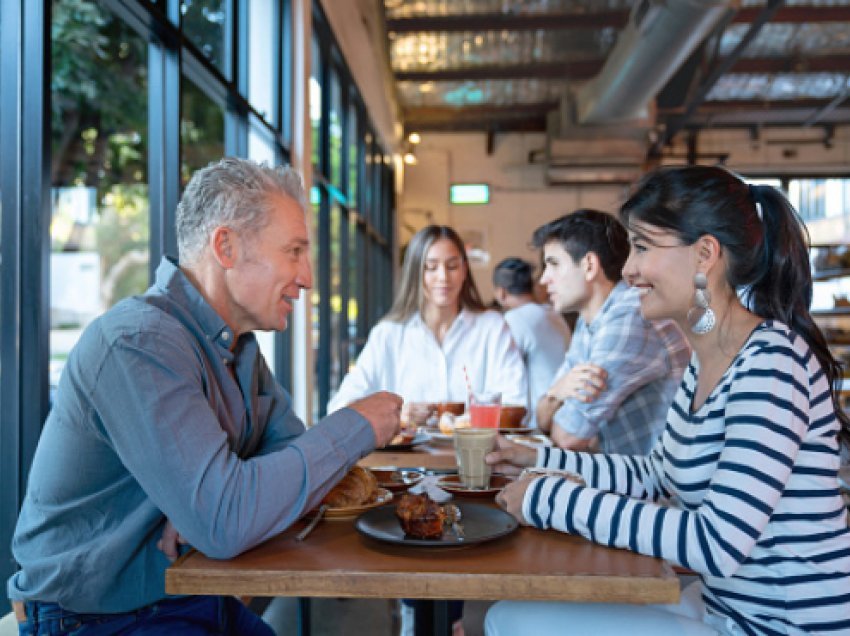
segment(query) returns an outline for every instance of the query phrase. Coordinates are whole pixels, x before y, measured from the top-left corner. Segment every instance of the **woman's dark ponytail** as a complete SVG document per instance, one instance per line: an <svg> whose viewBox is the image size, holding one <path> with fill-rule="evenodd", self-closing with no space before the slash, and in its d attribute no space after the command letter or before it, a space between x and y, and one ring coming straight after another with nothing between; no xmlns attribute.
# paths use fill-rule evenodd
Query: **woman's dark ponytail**
<svg viewBox="0 0 850 636"><path fill-rule="evenodd" d="M827 375L832 389L832 399L836 414L841 424L840 439L850 449L850 418L843 410L838 399L843 373L842 365L834 359L822 332L810 314L812 298L812 277L808 250L809 240L808 233L801 219L782 193L770 186L750 185L749 191L757 213L762 219L765 230L761 245L763 271L747 289L745 299L750 309L758 315L784 322L804 338Z"/></svg>

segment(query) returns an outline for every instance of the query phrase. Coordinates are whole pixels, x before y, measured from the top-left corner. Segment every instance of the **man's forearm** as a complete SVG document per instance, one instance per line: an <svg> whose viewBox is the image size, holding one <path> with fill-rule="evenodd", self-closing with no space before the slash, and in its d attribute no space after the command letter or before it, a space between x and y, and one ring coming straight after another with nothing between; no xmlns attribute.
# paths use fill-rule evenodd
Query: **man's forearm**
<svg viewBox="0 0 850 636"><path fill-rule="evenodd" d="M553 442L556 446L566 450L594 452L595 444L594 446L595 437L587 438L581 438L568 433L559 426L553 426L550 436Z"/></svg>

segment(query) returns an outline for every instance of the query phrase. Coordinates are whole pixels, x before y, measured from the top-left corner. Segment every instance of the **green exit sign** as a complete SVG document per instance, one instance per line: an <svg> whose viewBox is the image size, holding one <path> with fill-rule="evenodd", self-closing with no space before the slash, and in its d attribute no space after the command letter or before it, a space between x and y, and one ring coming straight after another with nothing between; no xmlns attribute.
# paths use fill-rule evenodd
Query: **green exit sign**
<svg viewBox="0 0 850 636"><path fill-rule="evenodd" d="M458 205L485 204L489 203L490 197L490 188L488 184L450 184L450 203Z"/></svg>

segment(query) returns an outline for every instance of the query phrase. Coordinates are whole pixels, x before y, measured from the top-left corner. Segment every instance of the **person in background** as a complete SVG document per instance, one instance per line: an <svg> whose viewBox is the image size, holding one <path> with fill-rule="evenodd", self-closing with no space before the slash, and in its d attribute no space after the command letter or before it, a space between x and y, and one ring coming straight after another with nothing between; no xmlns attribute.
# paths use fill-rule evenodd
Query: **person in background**
<svg viewBox="0 0 850 636"><path fill-rule="evenodd" d="M614 216L600 211L581 209L542 226L533 233L533 245L543 251L545 268L540 282L545 285L554 309L561 312L578 311L579 317L566 357L553 382L536 406L538 427L550 433L553 443L563 448L585 450L597 447L605 452L642 455L649 451L662 431L665 414L687 365L689 349L686 339L673 321L651 322L640 315L640 292L629 288L621 279L621 270L629 252L626 230Z"/></svg>
<svg viewBox="0 0 850 636"><path fill-rule="evenodd" d="M393 391L404 398L410 419L416 424L424 424L438 402L467 402L468 381L474 390L501 391L503 403L527 406L527 384L525 367L505 321L497 311L486 309L471 275L465 247L458 234L448 226L428 225L413 236L406 251L395 301L387 315L372 330L355 366L344 379L338 391L328 404L328 412L332 412L369 393L380 390ZM429 606L427 602L405 600L402 606L402 634L423 631ZM455 636L462 634L462 601L450 603L449 613Z"/></svg>
<svg viewBox="0 0 850 636"><path fill-rule="evenodd" d="M414 235L407 248L395 300L389 312L371 331L367 342L356 363L328 404L328 411L332 412L369 393L380 390L392 391L401 395L411 405L411 416L418 425L430 416L433 403L450 401L467 402L467 374L473 390L501 391L503 404L527 405L527 384L525 367L505 321L499 313L485 308L470 272L465 248L458 234L448 226L428 225Z"/></svg>
<svg viewBox="0 0 850 636"><path fill-rule="evenodd" d="M71 625L87 633L272 634L272 630L234 598L205 596L171 597L165 594L165 570L178 552L178 543L188 543L212 558L230 558L283 531L319 502L360 457L387 443L398 432L401 400L388 392L366 397L307 430L292 410L290 396L277 384L259 350L253 330L284 330L295 299L312 284L305 197L301 177L289 168L274 168L228 157L193 174L176 212L180 265L164 257L146 294L125 299L89 325L70 354L35 453L26 494L11 547L20 568L7 583L22 634L65 634Z"/></svg>
<svg viewBox="0 0 850 636"><path fill-rule="evenodd" d="M533 296L534 287L533 264L518 258L506 258L496 265L493 275L495 301L505 310L503 314L526 365L529 387L528 402L532 410L530 425L536 427L536 415L534 407L551 384L556 372L563 362L572 333L563 317L549 307L536 303Z"/></svg>
<svg viewBox="0 0 850 636"><path fill-rule="evenodd" d="M647 457L602 456L547 448L536 454L502 440L487 461L506 471L533 464L575 471L585 479L586 487L560 477L522 478L505 489L497 501L523 523L583 535L587 539L661 558L697 572L701 580L684 590L679 606L640 606L542 603L497 603L485 622L488 635L561 634L622 634L665 636L688 634L850 634L850 527L838 487L839 447L850 444L850 421L837 400L841 371L809 311L813 287L805 232L797 214L781 193L770 186L750 185L720 167L663 168L647 175L619 212L628 229L633 251L624 269L624 277L640 294L641 310L646 319L674 319L688 335L694 355L666 418L665 433Z"/></svg>

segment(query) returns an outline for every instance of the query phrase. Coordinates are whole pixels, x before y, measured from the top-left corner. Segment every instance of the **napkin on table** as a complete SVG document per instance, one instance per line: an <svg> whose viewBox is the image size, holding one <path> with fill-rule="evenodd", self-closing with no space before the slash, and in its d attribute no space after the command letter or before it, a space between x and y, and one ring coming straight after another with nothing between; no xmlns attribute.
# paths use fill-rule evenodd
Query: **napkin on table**
<svg viewBox="0 0 850 636"><path fill-rule="evenodd" d="M435 475L426 475L420 482L408 489L408 492L415 494L426 494L434 501L438 503L444 503L452 499L452 495L438 486L437 483L439 476Z"/></svg>

